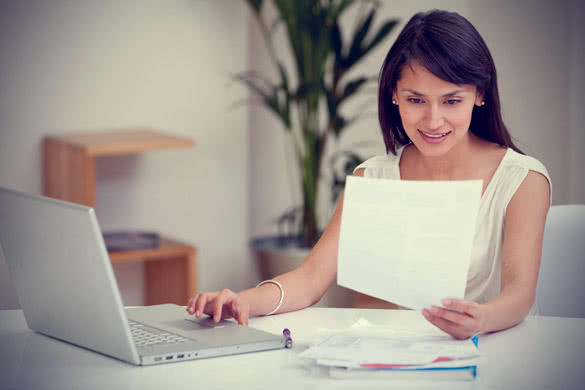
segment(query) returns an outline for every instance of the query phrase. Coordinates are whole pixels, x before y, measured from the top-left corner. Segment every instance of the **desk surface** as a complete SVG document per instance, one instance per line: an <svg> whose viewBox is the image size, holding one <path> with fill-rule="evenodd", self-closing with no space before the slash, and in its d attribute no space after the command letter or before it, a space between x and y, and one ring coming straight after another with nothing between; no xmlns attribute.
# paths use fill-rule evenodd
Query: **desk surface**
<svg viewBox="0 0 585 390"><path fill-rule="evenodd" d="M90 388L94 389L195 388L230 388L237 389L260 388L280 389L287 388L435 388L456 389L460 388L489 389L585 389L585 319L550 317L529 317L519 325L508 330L480 337L479 346L487 361L478 368L478 379L474 382L433 382L386 380L342 380L329 377L328 371L296 356L311 344L323 338L325 334L321 329L341 329L349 327L362 317L377 325L389 325L412 328L429 326L419 312L391 310L342 309L312 308L293 313L251 319L249 325L278 334L286 327L292 330L294 349L271 351L147 367L137 367L30 331L20 310L0 311L0 389L81 389Z"/></svg>

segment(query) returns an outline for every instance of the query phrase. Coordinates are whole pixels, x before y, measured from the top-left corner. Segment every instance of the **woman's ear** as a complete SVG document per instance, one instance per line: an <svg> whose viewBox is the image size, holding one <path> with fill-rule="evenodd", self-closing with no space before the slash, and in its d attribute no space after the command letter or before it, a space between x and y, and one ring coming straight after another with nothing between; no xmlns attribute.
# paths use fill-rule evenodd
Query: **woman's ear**
<svg viewBox="0 0 585 390"><path fill-rule="evenodd" d="M485 104L484 95L483 91L479 91L479 89L476 95L475 104L475 105L480 106L486 105Z"/></svg>

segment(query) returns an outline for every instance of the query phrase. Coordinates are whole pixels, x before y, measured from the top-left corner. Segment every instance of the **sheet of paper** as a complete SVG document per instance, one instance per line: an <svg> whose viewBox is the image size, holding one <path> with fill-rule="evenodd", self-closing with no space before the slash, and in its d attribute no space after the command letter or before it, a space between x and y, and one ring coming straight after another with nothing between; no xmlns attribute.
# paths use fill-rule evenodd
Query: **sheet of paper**
<svg viewBox="0 0 585 390"><path fill-rule="evenodd" d="M482 188L482 181L403 181L349 176L346 183L339 242L337 281L339 285L407 307L419 310L432 305L439 305L442 298L463 298L465 290Z"/></svg>

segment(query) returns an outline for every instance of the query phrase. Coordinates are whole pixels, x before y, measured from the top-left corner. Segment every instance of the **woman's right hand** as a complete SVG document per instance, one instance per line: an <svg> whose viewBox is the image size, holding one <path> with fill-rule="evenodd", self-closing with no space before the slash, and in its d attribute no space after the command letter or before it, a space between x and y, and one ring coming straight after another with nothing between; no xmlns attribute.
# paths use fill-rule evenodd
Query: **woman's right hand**
<svg viewBox="0 0 585 390"><path fill-rule="evenodd" d="M244 299L236 293L228 289L224 290L199 294L191 298L186 305L186 309L189 314L194 314L196 318L201 318L203 314L209 315L216 323L223 319L227 319L234 318L240 324L247 326L250 309L250 304Z"/></svg>

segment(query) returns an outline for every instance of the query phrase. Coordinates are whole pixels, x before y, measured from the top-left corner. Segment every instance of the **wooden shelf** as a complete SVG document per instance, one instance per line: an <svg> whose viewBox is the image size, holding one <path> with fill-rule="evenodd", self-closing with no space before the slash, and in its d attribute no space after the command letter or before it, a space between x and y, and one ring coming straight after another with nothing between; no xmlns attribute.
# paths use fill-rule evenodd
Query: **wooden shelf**
<svg viewBox="0 0 585 390"><path fill-rule="evenodd" d="M193 146L195 142L186 138L169 135L151 130L136 129L132 130L84 133L80 134L50 135L43 138L44 162L44 195L86 205L95 208L95 191L96 175L95 158L138 153L171 148L184 148Z"/></svg>
<svg viewBox="0 0 585 390"><path fill-rule="evenodd" d="M120 131L111 131L70 134L48 135L43 140L43 187L44 195L55 198L85 205L95 208L96 170L95 158L141 153L156 150L175 148L189 148L195 144L191 139L166 134L149 129L127 129ZM163 237L158 248L146 250L117 252L109 252L110 260L114 263L134 261L145 261L146 304L174 303L182 305L196 292L196 250L193 246Z"/></svg>
<svg viewBox="0 0 585 390"><path fill-rule="evenodd" d="M147 305L167 303L175 303L183 306L196 291L196 249L190 245L164 237L159 237L159 247L151 249L128 251L109 251L111 263L123 263L140 261L144 262L146 291L145 292L145 300Z"/></svg>
<svg viewBox="0 0 585 390"><path fill-rule="evenodd" d="M95 132L78 134L58 135L45 137L49 142L54 141L75 148L81 149L89 156L98 157L133 154L156 150L175 148L191 148L194 144L193 140L186 138L169 135L146 129L138 129L134 130L130 130L111 132Z"/></svg>
<svg viewBox="0 0 585 390"><path fill-rule="evenodd" d="M138 258L142 261L156 260L163 257L172 257L183 256L187 254L195 254L195 250L192 246L164 237L159 237L159 246L155 248L138 250L124 251L109 251L110 260L114 263L137 261Z"/></svg>

